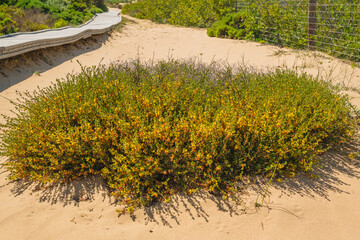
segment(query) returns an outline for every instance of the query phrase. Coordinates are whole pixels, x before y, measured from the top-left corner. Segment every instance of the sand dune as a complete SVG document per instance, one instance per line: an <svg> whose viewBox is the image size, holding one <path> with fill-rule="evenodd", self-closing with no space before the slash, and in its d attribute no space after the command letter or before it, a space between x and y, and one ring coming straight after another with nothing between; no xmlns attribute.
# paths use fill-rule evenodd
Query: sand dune
<svg viewBox="0 0 360 240"><path fill-rule="evenodd" d="M323 167L314 170L321 178L312 179L302 174L281 183L274 183L270 188L270 198L265 197L264 208L255 208L257 194L264 185L260 180L249 185L246 192L241 195L243 202L239 205L221 200L216 197L203 192L191 197L175 196L171 204L160 203L149 208L136 210L134 216L126 215L118 217L115 210L119 207L107 193L105 185L99 180L91 178L65 185L47 186L25 183L21 181L13 182L6 181L7 171L0 167L0 239L8 240L31 239L200 239L360 239L360 211L357 205L360 203L360 158L347 158L349 153L359 152L359 143L356 138L353 142L323 155ZM115 31L109 35L102 35L71 45L59 48L42 50L12 59L0 62L0 114L9 114L13 107L7 99L16 99L16 91L34 90L38 87L45 87L58 78L65 78L68 72L80 72L80 65L89 66L139 58L144 61L173 58L178 59L194 58L202 62L223 61L232 64L241 64L267 70L278 67L286 67L320 76L348 87L360 87L360 70L340 61L324 55L286 49L249 42L226 39L208 38L204 29L193 29L154 24L148 21L131 19L120 32ZM358 94L349 91L353 103L360 107L360 99ZM7 160L2 157L1 164Z"/></svg>

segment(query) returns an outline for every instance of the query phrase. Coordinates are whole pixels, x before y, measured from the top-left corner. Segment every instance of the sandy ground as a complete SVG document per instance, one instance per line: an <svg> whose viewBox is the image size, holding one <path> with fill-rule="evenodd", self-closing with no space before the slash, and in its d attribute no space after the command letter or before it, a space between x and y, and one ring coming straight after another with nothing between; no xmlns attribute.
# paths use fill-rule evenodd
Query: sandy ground
<svg viewBox="0 0 360 240"><path fill-rule="evenodd" d="M33 239L201 239L360 239L360 210L357 206L360 202L360 158L349 159L348 154L359 151L359 141L355 140L339 149L324 154L322 163L324 167L314 170L321 178L312 179L302 174L281 183L275 183L269 188L270 198L265 198L264 207L256 209L255 204L257 193L264 184L252 184L242 196L243 202L239 205L224 201L206 193L200 193L193 197L176 196L170 204L163 203L144 209L137 210L133 216L127 215L118 217L115 210L119 208L108 195L104 184L95 179L88 179L67 185L59 185L48 188L22 182L9 182L6 178L8 171L0 167L0 239L8 240ZM80 64L87 66L139 58L144 61L173 58L178 59L194 58L202 62L223 61L232 64L243 64L265 70L281 67L286 67L320 76L347 87L360 87L360 70L327 56L235 40L208 38L205 30L176 27L132 19L118 32L102 35L61 48L47 49L8 60L0 62L0 114L10 115L13 107L7 99L16 99L16 91L32 90L47 86L58 78L64 78L68 73L80 71ZM359 94L349 93L353 97L352 102L360 107ZM2 163L7 159L1 158Z"/></svg>

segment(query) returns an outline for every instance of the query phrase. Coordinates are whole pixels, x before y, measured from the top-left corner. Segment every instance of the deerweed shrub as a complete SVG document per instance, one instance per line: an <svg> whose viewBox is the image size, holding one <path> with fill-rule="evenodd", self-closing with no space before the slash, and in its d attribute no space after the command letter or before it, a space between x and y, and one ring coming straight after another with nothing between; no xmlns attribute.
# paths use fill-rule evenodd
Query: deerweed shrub
<svg viewBox="0 0 360 240"><path fill-rule="evenodd" d="M191 62L182 62L170 60L147 65L138 61L116 64L108 68L103 66L86 68L78 75L70 75L63 81L58 81L49 87L21 95L16 104L16 117L6 117L7 123L1 126L2 137L1 154L9 157L6 167L10 170L12 180L25 178L45 182L70 180L96 174L106 181L114 194L131 208L149 204L158 199L168 200L175 193L184 192L188 194L203 189L225 195L234 190L234 184L244 176L260 174L266 176L276 173L291 176L297 171L309 171L317 161L317 155L325 151L331 146L350 139L354 131L355 122L352 118L347 96L339 95L338 90L324 81L305 75L300 75L288 70L278 70L266 73L259 73L243 68L234 69L215 64L207 65Z"/></svg>

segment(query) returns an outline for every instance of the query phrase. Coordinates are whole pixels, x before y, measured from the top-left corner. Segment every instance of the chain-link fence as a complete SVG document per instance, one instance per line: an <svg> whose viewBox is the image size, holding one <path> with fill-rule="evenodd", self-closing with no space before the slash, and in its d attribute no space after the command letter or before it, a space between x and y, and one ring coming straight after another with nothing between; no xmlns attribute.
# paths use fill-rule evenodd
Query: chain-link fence
<svg viewBox="0 0 360 240"><path fill-rule="evenodd" d="M254 37L257 41L261 41L283 46L299 48L308 48L324 52L337 57L347 59L356 62L360 62L360 0L236 0L236 10L244 12L248 25L251 24Z"/></svg>

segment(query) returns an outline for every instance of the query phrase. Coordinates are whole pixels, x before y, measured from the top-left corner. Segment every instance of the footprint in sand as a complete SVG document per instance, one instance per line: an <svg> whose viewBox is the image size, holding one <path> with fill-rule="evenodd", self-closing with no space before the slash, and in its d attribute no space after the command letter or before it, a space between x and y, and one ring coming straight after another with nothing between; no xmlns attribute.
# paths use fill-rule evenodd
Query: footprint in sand
<svg viewBox="0 0 360 240"><path fill-rule="evenodd" d="M97 218L89 214L85 213L81 213L81 214L75 217L70 221L73 222L77 224L84 224L88 225L95 219Z"/></svg>

